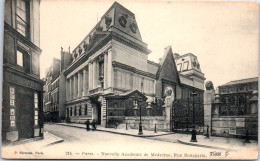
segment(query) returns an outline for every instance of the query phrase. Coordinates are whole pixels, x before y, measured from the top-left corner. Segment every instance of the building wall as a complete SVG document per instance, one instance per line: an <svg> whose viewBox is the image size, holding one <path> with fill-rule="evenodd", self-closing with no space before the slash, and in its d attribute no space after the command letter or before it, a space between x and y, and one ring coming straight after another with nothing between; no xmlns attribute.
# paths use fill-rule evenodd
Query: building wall
<svg viewBox="0 0 260 161"><path fill-rule="evenodd" d="M113 57L113 61L116 61L124 64L127 65L134 67L137 69L147 72L147 63L148 55L140 52L124 45L123 44L116 41L113 41L113 51L114 49Z"/></svg>
<svg viewBox="0 0 260 161"><path fill-rule="evenodd" d="M23 35L17 27L16 7L15 4L22 1L9 0L5 2L5 18L4 31L3 76L3 102L2 106L3 108L2 127L3 125L2 134L2 139L5 140L15 141L24 138L30 138L43 135L43 111L42 113L43 107L43 83L40 79L40 74L39 57L41 53L41 49L39 47L39 12L38 12L40 1L36 0L28 1L28 5L30 9L26 11L27 16L31 18L28 21L28 27L26 31L27 35Z"/></svg>
<svg viewBox="0 0 260 161"><path fill-rule="evenodd" d="M213 99L208 99L204 106L207 114L205 120L209 123L207 123L211 128L211 134L215 136L234 137L244 137L248 131L250 138L255 139L257 138L258 130L258 118L257 114L258 98L257 94L258 86L257 88L258 81L250 82L223 85L218 87L219 90L214 94L216 92L207 90L205 93L208 98L213 94Z"/></svg>

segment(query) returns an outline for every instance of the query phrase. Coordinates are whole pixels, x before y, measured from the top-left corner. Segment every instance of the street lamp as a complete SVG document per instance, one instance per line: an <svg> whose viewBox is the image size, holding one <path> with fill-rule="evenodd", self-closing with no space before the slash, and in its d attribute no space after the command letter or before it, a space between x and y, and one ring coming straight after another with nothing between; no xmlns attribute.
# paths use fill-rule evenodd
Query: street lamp
<svg viewBox="0 0 260 161"><path fill-rule="evenodd" d="M138 135L143 135L142 127L141 116L141 106L139 102L139 104L140 108L139 106L140 114L140 118L139 127L139 131ZM141 82L141 94L143 90L143 82ZM140 101L141 103L141 98Z"/></svg>
<svg viewBox="0 0 260 161"><path fill-rule="evenodd" d="M198 95L197 94L194 90L191 94L191 95L193 98L193 123L192 132L192 136L190 142L197 142L196 136L195 121L195 106L194 97Z"/></svg>

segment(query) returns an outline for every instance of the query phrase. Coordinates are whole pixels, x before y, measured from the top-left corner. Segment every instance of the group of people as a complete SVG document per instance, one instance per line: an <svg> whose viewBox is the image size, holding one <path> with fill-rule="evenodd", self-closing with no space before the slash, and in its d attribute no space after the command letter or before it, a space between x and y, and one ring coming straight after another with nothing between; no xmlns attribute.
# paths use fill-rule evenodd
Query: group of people
<svg viewBox="0 0 260 161"><path fill-rule="evenodd" d="M92 129L93 131L96 130L96 122L94 119L90 124L90 120L88 118L86 122L85 123L87 132L88 131L90 131L90 125L92 125Z"/></svg>

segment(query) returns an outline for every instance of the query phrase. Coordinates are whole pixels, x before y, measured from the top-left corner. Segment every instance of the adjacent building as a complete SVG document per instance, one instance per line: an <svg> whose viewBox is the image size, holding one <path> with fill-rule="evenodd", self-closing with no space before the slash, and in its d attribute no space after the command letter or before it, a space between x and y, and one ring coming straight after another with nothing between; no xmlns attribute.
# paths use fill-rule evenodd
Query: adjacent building
<svg viewBox="0 0 260 161"><path fill-rule="evenodd" d="M159 63L156 63L148 60L148 56L150 52L146 43L142 39L135 16L132 12L115 2L101 18L99 22L71 53L61 50L62 59L64 59L61 63L65 64L60 76L64 80L59 82L61 89L65 91L59 94L65 94L63 98L61 95L58 99L65 98L64 103L59 102L60 110L59 114L60 118L73 122L84 123L87 119L94 120L99 124L106 127L127 123L131 128L138 128L140 111L142 116L144 129L153 129L156 122L158 130L173 130L176 126L178 129L187 128L189 122L183 122L182 120L193 115L183 115L180 110L174 110L180 108L189 102L191 92L197 92L196 101L197 99L196 113L200 118L196 118L197 123L202 121L201 126L203 126L203 107L204 75L201 71L196 55L190 54L181 55L173 54L171 46L165 48L165 51ZM174 107L172 103L176 100L180 101ZM177 114L179 120L175 119ZM63 56L66 56L66 60Z"/></svg>
<svg viewBox="0 0 260 161"><path fill-rule="evenodd" d="M39 14L40 0L9 0L5 2L4 27L4 39L3 62L3 91L2 114L2 140L7 140L14 141L26 138L31 138L43 135L43 122L42 118L43 112L42 113L43 103L42 105L43 86L44 82L40 78L40 65L39 60L41 52L40 45L40 18Z"/></svg>
<svg viewBox="0 0 260 161"><path fill-rule="evenodd" d="M45 80L44 90L45 92L43 98L43 107L44 117L45 121L53 121L57 122L59 119L58 110L59 112L59 90L58 85L59 87L60 68L60 60L53 58L52 64L51 67L47 68L45 72L45 76L44 80Z"/></svg>
<svg viewBox="0 0 260 161"><path fill-rule="evenodd" d="M212 135L217 135L224 136L228 135L233 136L244 136L248 130L249 135L256 138L258 134L258 77L254 77L256 78L251 78L239 80L232 81L218 87L218 91L216 93L215 101L213 102L212 121Z"/></svg>

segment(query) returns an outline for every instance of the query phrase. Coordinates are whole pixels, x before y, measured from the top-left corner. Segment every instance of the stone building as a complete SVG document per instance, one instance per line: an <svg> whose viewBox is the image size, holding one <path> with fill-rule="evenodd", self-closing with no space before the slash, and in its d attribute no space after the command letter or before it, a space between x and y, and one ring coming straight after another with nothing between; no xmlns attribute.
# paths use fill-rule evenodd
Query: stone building
<svg viewBox="0 0 260 161"><path fill-rule="evenodd" d="M44 83L40 78L40 69L39 58L41 53L40 44L40 25L39 21L40 19L39 14L40 0L9 0L5 2L4 25L4 39L3 62L3 92L2 115L2 139L7 140L14 141L26 138L31 138L43 135L42 106L43 85Z"/></svg>
<svg viewBox="0 0 260 161"><path fill-rule="evenodd" d="M45 83L44 88L43 86L45 92L43 98L43 108L44 116L45 121L58 121L59 119L58 110L59 112L59 90L58 85L59 87L60 68L60 60L53 58L53 61L51 67L47 68L45 72L45 78L44 76Z"/></svg>
<svg viewBox="0 0 260 161"><path fill-rule="evenodd" d="M218 87L217 92L213 89L208 89L205 93L206 98L204 99L206 104L205 109L205 113L208 113L208 117L205 120L205 124L208 124L211 129L211 134L218 136L232 136L236 137L245 136L247 131L252 138L257 138L258 132L258 77L252 78L232 81Z"/></svg>
<svg viewBox="0 0 260 161"><path fill-rule="evenodd" d="M172 102L176 99L182 99L189 96L190 92L196 90L201 99L203 95L204 74L200 70L196 57L192 54L187 54L183 56L177 55L175 59L171 47L166 47L165 52L159 63L156 63L148 60L148 54L151 52L143 41L136 21L135 15L130 11L116 2L115 2L101 18L97 24L72 52L72 61L62 74L65 78L66 100L64 106L66 110L61 117L66 117L72 122L84 123L87 119L94 120L99 124L107 127L112 126L117 123L122 124L129 123L129 127L136 128L139 122L140 108L143 119L143 125L145 129L153 129L154 122L158 122L158 128L162 130L170 130L174 127L172 123L173 117L173 113ZM175 60L179 64L184 63L185 69L178 72ZM188 63L187 68L185 63Z"/></svg>

